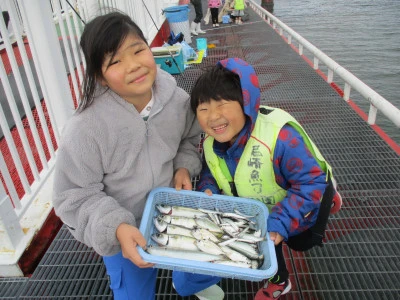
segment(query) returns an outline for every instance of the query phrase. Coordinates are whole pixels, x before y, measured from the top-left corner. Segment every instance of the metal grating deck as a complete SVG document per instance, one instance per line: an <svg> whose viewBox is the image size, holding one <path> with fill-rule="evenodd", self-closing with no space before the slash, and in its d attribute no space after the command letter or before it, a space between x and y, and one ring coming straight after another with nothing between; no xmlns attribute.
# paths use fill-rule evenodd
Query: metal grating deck
<svg viewBox="0 0 400 300"><path fill-rule="evenodd" d="M254 66L259 76L263 103L282 108L293 114L303 125L332 166L344 201L342 210L331 218L326 234L326 242L323 248L315 248L305 253L284 250L293 286L292 291L280 299L400 299L400 250L400 158L339 96L276 32L257 15L251 12L250 21L241 26L224 24L215 29L206 25L208 43L214 43L216 48L208 50L208 55L200 65L192 65L180 76L175 76L179 85L188 92L204 66L214 65L218 60L235 56L243 58ZM90 249L75 240L63 226L31 278L0 279L0 299L112 299L102 259ZM220 284L226 294L226 299L237 300L251 300L262 283L227 279L223 279ZM194 299L194 297L180 298L174 291L171 284L171 271L159 270L156 299Z"/></svg>

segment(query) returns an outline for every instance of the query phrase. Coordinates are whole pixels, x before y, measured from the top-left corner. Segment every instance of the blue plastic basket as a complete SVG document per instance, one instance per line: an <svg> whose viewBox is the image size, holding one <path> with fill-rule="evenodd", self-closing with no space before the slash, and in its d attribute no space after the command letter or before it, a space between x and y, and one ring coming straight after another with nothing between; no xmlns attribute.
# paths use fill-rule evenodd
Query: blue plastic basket
<svg viewBox="0 0 400 300"><path fill-rule="evenodd" d="M226 24L230 23L230 19L231 19L230 15L223 15L222 18L222 23L225 24Z"/></svg>
<svg viewBox="0 0 400 300"><path fill-rule="evenodd" d="M163 10L166 16L168 23L176 23L181 22L188 21L188 14L189 10L188 5L177 5L179 6L174 6L168 7Z"/></svg>
<svg viewBox="0 0 400 300"><path fill-rule="evenodd" d="M151 238L151 235L157 232L153 224L153 218L159 214L156 204L163 204L196 208L210 209L212 210L217 209L222 212L234 212L234 208L247 215L257 215L254 219L262 231L262 236L266 235L268 211L267 207L262 203L256 200L220 195L207 196L206 193L190 191L177 191L172 188L155 188L149 195L144 211L140 227L140 231L146 239L149 245L157 245ZM260 248L264 256L264 264L258 269L250 269L238 267L234 267L210 262L202 262L191 260L180 259L158 256L149 254L139 247L138 250L143 259L148 262L154 263L156 268L182 271L192 273L196 273L231 278L254 281L260 281L264 279L272 277L277 271L277 263L274 245L269 239L260 243Z"/></svg>

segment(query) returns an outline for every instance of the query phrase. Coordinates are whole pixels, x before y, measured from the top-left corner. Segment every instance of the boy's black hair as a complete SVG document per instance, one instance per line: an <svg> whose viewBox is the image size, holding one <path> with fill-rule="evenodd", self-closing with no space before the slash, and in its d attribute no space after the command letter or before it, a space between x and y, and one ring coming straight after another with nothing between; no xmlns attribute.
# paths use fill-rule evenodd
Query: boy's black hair
<svg viewBox="0 0 400 300"><path fill-rule="evenodd" d="M96 17L85 25L81 38L80 43L86 62L86 67L85 74L82 86L82 98L77 111L82 111L93 102L95 92L98 80L102 79L102 65L107 54L114 56L116 52L129 34L132 34L141 39L147 44L147 41L144 36L142 31L130 17L118 11L115 11L104 15Z"/></svg>
<svg viewBox="0 0 400 300"><path fill-rule="evenodd" d="M218 101L223 99L226 100L239 102L243 109L243 98L239 75L225 68L222 65L218 64L209 69L199 76L191 92L191 99L190 99L192 111L196 114L197 108L200 104L210 102L211 99Z"/></svg>

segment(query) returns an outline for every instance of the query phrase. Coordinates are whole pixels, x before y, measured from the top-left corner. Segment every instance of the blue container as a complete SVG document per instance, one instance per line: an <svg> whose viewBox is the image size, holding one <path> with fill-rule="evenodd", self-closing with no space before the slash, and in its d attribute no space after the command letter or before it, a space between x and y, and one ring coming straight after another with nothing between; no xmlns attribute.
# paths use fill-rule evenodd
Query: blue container
<svg viewBox="0 0 400 300"><path fill-rule="evenodd" d="M153 53L156 64L160 65L160 68L166 71L171 74L178 74L183 73L184 69L184 63L183 54L181 46L174 45L176 46L169 46L173 53L169 54L166 50L164 55L156 55L155 52L162 50L167 49L164 47L155 47L151 48L151 49Z"/></svg>
<svg viewBox="0 0 400 300"><path fill-rule="evenodd" d="M224 24L228 24L229 23L231 18L230 15L223 15L222 18L222 23Z"/></svg>
<svg viewBox="0 0 400 300"><path fill-rule="evenodd" d="M175 23L188 21L188 14L189 10L188 5L179 5L177 6L173 6L165 8L163 11L165 13L168 23Z"/></svg>
<svg viewBox="0 0 400 300"><path fill-rule="evenodd" d="M180 5L176 6L171 6L164 9L163 12L164 12L169 25L171 31L173 31L176 35L181 32L184 36L184 40L189 44L192 42L191 39L189 24L189 17L188 19L189 10L188 5Z"/></svg>
<svg viewBox="0 0 400 300"><path fill-rule="evenodd" d="M173 188L162 187L154 189L149 194L143 214L140 226L140 231L148 242L148 245L157 245L151 238L151 235L157 232L153 223L153 218L159 215L156 205L163 204L174 206L182 206L215 210L222 212L232 212L237 209L244 214L256 216L252 219L257 223L258 228L262 230L262 235L268 237L266 241L261 241L259 247L264 256L264 261L262 266L258 269L250 269L206 262L152 255L144 251L142 248L138 247L139 252L144 261L155 263L155 267L164 269L184 271L185 272L202 274L253 281L260 281L264 279L272 277L277 271L277 262L274 244L269 238L267 230L267 224L268 210L265 204L257 200L221 195L216 195L208 196L204 193L200 192L182 190L178 191Z"/></svg>
<svg viewBox="0 0 400 300"><path fill-rule="evenodd" d="M207 38L197 38L196 40L197 46L197 50L204 50L204 54L203 57L207 57Z"/></svg>

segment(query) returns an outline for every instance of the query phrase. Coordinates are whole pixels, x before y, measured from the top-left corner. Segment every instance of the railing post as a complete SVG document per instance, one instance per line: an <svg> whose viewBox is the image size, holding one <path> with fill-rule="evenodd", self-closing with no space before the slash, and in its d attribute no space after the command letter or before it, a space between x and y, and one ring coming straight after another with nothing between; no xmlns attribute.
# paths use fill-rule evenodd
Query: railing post
<svg viewBox="0 0 400 300"><path fill-rule="evenodd" d="M14 185L13 181L11 177L7 166L3 155L0 150L0 173L2 174L5 185L11 198L10 200L11 200L15 208L20 209L21 205L19 197ZM0 184L1 186L1 181Z"/></svg>
<svg viewBox="0 0 400 300"><path fill-rule="evenodd" d="M346 81L345 83L344 88L344 93L343 98L345 101L349 101L350 99L350 94L351 88L350 83L349 85Z"/></svg>
<svg viewBox="0 0 400 300"><path fill-rule="evenodd" d="M331 84L333 81L333 77L334 73L332 69L330 67L328 70L327 83Z"/></svg>
<svg viewBox="0 0 400 300"><path fill-rule="evenodd" d="M316 57L314 57L314 61L313 66L314 70L318 70L319 66L319 59Z"/></svg>
<svg viewBox="0 0 400 300"><path fill-rule="evenodd" d="M21 242L24 236L19 220L15 212L10 199L6 193L4 189L2 184L0 182L0 228L3 228L5 231L0 234L1 240L1 245L2 249L0 251L12 252L16 250L17 245Z"/></svg>
<svg viewBox="0 0 400 300"><path fill-rule="evenodd" d="M23 0L19 2L21 11L28 37L39 79L50 115L53 126L53 128L57 128L56 137L74 111L74 105L69 85L63 57L53 18L50 1L34 0Z"/></svg>
<svg viewBox="0 0 400 300"><path fill-rule="evenodd" d="M378 111L376 107L372 104L370 106L368 117L368 124L370 125L374 125L376 123L376 119ZM370 99L369 100L371 103Z"/></svg>

